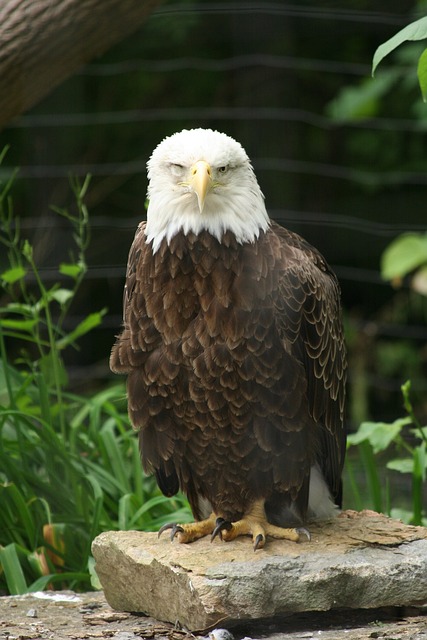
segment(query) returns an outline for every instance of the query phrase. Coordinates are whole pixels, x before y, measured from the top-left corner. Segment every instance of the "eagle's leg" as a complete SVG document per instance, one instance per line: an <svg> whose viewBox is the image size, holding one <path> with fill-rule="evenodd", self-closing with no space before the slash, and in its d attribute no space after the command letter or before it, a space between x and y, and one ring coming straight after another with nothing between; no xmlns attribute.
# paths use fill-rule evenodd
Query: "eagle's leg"
<svg viewBox="0 0 427 640"><path fill-rule="evenodd" d="M158 537L166 530L171 529L171 541L175 538L181 543L188 543L210 534L215 528L217 517L213 512L207 519L195 522L182 524L173 523L169 523L161 527L158 533Z"/></svg>
<svg viewBox="0 0 427 640"><path fill-rule="evenodd" d="M284 528L273 525L268 522L265 512L264 504L264 500L259 500L254 503L248 512L244 515L242 519L232 523L225 522L219 523L213 533L214 538L216 534L220 534L223 540L228 541L232 540L242 535L251 535L253 540L254 550L264 547L267 535L276 538L290 540L295 542L299 541L301 535L305 535L310 541L310 534L305 528Z"/></svg>

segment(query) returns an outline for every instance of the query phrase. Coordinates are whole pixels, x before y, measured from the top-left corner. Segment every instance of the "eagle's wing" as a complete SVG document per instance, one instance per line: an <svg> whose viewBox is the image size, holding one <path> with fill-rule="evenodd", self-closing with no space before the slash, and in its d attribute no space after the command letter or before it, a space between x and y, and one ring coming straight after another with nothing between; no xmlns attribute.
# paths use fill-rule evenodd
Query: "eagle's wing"
<svg viewBox="0 0 427 640"><path fill-rule="evenodd" d="M115 373L128 373L128 406L132 424L137 429L145 434L146 444L144 449L152 460L147 466L147 470L154 472L159 486L165 495L171 496L177 493L179 485L175 470L162 459L162 451L170 451L173 445L167 423L163 425L159 417L157 432L153 428L148 405L151 399L146 395L140 393L140 378L143 374L145 362L161 343L161 337L147 313L145 298L141 291L141 280L143 271L140 266L146 252L145 233L146 222L142 222L138 227L129 253L123 297L123 330L112 349L110 360L110 367Z"/></svg>
<svg viewBox="0 0 427 640"><path fill-rule="evenodd" d="M304 366L306 373L309 410L319 429L320 450L318 456L318 463L335 499L340 502L341 474L345 450L344 409L346 374L346 353L341 319L340 292L338 281L319 252L299 236L274 224L273 229L281 241L284 257L275 305L276 323L286 350L291 352Z"/></svg>
<svg viewBox="0 0 427 640"><path fill-rule="evenodd" d="M110 359L110 369L116 373L129 373L136 368L143 365L149 352L153 350L161 341L160 335L155 328L151 318L147 316L146 302L142 292L143 288L141 278L146 277L143 273L142 264L146 252L145 233L146 222L141 222L138 227L129 252L123 296L123 330L113 347Z"/></svg>
<svg viewBox="0 0 427 640"><path fill-rule="evenodd" d="M144 249L145 245L145 231L146 223L144 220L138 227L129 252L126 274L126 279L123 294L123 321L126 329L132 321L132 316L138 316L145 315L145 306L142 299L139 306L134 293L138 293L135 289L137 285L137 268L141 253ZM135 308L136 304L140 307L141 303L144 308Z"/></svg>
<svg viewBox="0 0 427 640"><path fill-rule="evenodd" d="M117 338L116 342L113 347L110 358L110 367L113 372L118 373L129 373L131 369L135 364L134 359L135 355L132 348L133 341L131 328L132 320L132 316L137 315L132 313L131 304L133 294L137 281L137 264L144 245L144 237L145 221L138 226L132 245L129 252L127 266L125 284L123 294L123 323L124 327L122 332Z"/></svg>

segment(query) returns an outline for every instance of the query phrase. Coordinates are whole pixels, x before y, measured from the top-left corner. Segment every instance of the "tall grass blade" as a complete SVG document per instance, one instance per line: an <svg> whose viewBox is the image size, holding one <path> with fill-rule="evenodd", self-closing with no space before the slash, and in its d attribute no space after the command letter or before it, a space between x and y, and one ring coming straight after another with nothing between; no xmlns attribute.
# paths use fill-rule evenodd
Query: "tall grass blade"
<svg viewBox="0 0 427 640"><path fill-rule="evenodd" d="M3 498L2 503L4 508L6 509L6 503L15 515L16 519L24 529L27 539L35 543L37 536L36 525L34 518L29 509L26 501L22 493L14 483L10 483L3 487Z"/></svg>
<svg viewBox="0 0 427 640"><path fill-rule="evenodd" d="M359 510L363 510L363 503L359 487L359 484L356 480L353 461L352 462L347 455L346 462L346 467L347 476L344 481L344 487L346 487L345 481L346 479L348 484L349 484L352 496L352 503L355 509Z"/></svg>
<svg viewBox="0 0 427 640"><path fill-rule="evenodd" d="M7 586L11 595L20 595L26 593L27 589L27 585L18 555L16 543L12 543L0 549L0 560L6 580Z"/></svg>
<svg viewBox="0 0 427 640"><path fill-rule="evenodd" d="M423 525L423 487L426 475L426 463L427 459L426 454L426 444L424 440L419 446L414 448L413 455L412 493L413 509L413 515L411 524L418 525Z"/></svg>
<svg viewBox="0 0 427 640"><path fill-rule="evenodd" d="M365 441L360 443L359 448L364 467L366 471L369 490L369 494L373 502L372 508L376 511L383 512L382 486L377 467L377 462L370 443Z"/></svg>
<svg viewBox="0 0 427 640"><path fill-rule="evenodd" d="M128 474L123 456L118 445L118 441L113 432L113 428L111 424L106 424L103 428L100 434L100 438L102 443L106 458L109 468L120 485L122 493L131 493L131 488L129 484Z"/></svg>
<svg viewBox="0 0 427 640"><path fill-rule="evenodd" d="M89 532L89 536L90 542L101 530L101 519L103 507L104 495L100 485L95 477L90 474L85 477L91 486L93 492L94 498L94 502L91 509L90 519L91 523L91 527Z"/></svg>

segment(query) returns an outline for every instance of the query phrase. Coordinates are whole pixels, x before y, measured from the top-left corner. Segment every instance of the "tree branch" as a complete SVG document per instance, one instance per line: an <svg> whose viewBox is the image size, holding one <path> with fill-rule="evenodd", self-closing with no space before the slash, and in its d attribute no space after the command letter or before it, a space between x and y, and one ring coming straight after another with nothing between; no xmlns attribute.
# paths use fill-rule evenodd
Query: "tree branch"
<svg viewBox="0 0 427 640"><path fill-rule="evenodd" d="M13 118L31 107L69 76L94 58L100 55L138 28L162 0L6 0L0 10L0 129Z"/></svg>

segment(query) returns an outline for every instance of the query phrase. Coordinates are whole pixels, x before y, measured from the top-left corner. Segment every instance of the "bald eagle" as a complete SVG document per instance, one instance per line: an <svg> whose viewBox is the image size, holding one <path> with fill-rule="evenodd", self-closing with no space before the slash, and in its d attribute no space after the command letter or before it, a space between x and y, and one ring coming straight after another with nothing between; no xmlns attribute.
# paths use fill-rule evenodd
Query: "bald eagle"
<svg viewBox="0 0 427 640"><path fill-rule="evenodd" d="M206 535L231 540L240 535L251 535L255 549L263 547L267 536L295 540L309 533L303 525L313 519L327 519L335 514L341 502L341 477L345 448L344 413L346 365L338 281L321 254L301 237L270 220L250 160L241 145L229 136L212 130L184 130L161 141L148 162L148 219L139 225L129 254L124 295L124 327L112 350L110 365L113 372L127 374L128 409L132 426L138 431L142 463L146 471L154 474L162 493L171 497L181 489L187 495L196 522L189 524L170 523L171 537L187 543Z"/></svg>

